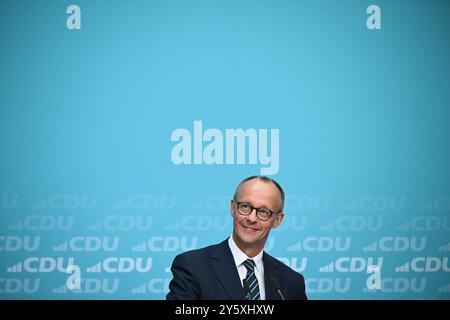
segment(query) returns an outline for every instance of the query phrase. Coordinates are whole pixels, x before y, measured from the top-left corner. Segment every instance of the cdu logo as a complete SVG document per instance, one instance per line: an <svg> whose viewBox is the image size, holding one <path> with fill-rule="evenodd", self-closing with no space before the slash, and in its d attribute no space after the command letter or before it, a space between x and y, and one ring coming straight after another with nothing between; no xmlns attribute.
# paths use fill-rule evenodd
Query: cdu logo
<svg viewBox="0 0 450 320"><path fill-rule="evenodd" d="M4 293L5 294L11 294L24 293L29 294L38 293L40 286L40 278L35 279L23 278L22 279L16 278L0 278L0 294Z"/></svg>
<svg viewBox="0 0 450 320"><path fill-rule="evenodd" d="M364 252L373 252L377 251L386 252L401 252L410 251L419 252L425 250L426 246L426 242L427 238L423 237L418 238L416 237L411 237L395 236L397 237L390 236L386 236L362 248Z"/></svg>
<svg viewBox="0 0 450 320"><path fill-rule="evenodd" d="M179 237L173 236L165 236L167 237L159 236L155 236L131 248L133 252L144 252L148 251L157 252L172 252L181 250L182 251L186 251L195 249L197 247L198 237L187 237L183 236Z"/></svg>
<svg viewBox="0 0 450 320"><path fill-rule="evenodd" d="M95 252L99 251L112 252L117 251L119 244L120 237L114 237L82 236L76 236L58 245L53 247L53 251L58 252L64 252L68 251L77 252Z"/></svg>
<svg viewBox="0 0 450 320"><path fill-rule="evenodd" d="M306 287L306 291L310 293L345 293L350 290L351 282L351 278L306 278L305 281Z"/></svg>
<svg viewBox="0 0 450 320"><path fill-rule="evenodd" d="M381 270L383 262L383 258L381 257L376 260L376 263L374 263L375 258L371 257L366 258L362 257L341 257L318 270L321 272L340 272L342 273L365 272L368 266L378 266Z"/></svg>
<svg viewBox="0 0 450 320"><path fill-rule="evenodd" d="M13 224L8 226L8 230L21 231L23 230L28 231L66 231L71 230L74 224L74 216L70 216L60 215L56 216L50 215L30 215L19 221Z"/></svg>
<svg viewBox="0 0 450 320"><path fill-rule="evenodd" d="M298 251L311 252L328 252L333 251L344 252L350 250L351 237L321 237L311 236L306 238L287 248L288 251L294 252Z"/></svg>
<svg viewBox="0 0 450 320"><path fill-rule="evenodd" d="M152 226L153 220L153 216L145 216L111 215L112 216L107 216L102 219L94 224L86 227L86 230L91 231L140 231L148 231Z"/></svg>
<svg viewBox="0 0 450 320"><path fill-rule="evenodd" d="M153 257L138 257L134 258L130 257L108 257L102 261L90 267L88 267L86 271L89 273L99 273L103 272L110 273L125 273L136 272L143 273L148 272L152 269Z"/></svg>
<svg viewBox="0 0 450 320"><path fill-rule="evenodd" d="M74 257L27 257L24 261L12 266L7 268L7 272L12 273L20 273L24 272L31 273L45 273L56 272L54 271L65 273L68 266L74 265Z"/></svg>
<svg viewBox="0 0 450 320"><path fill-rule="evenodd" d="M32 237L28 236L21 237L17 236L0 236L0 252L6 252L23 251L30 252L38 250L40 246L40 242L41 238L37 236Z"/></svg>

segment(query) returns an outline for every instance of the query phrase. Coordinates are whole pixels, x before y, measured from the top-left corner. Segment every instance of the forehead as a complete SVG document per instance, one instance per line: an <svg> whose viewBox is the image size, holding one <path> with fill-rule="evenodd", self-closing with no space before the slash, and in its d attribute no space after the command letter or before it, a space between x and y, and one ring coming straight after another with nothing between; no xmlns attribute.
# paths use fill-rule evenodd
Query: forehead
<svg viewBox="0 0 450 320"><path fill-rule="evenodd" d="M252 179L254 180L247 181L241 186L238 193L239 201L250 201L253 205L258 206L265 206L270 209L278 208L280 204L280 193L277 187L273 183L269 182L262 181L257 179Z"/></svg>

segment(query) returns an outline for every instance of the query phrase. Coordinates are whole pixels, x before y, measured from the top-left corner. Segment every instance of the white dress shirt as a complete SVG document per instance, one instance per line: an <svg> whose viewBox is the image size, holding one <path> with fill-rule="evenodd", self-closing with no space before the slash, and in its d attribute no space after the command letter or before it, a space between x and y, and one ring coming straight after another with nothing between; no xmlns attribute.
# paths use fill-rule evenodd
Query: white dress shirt
<svg viewBox="0 0 450 320"><path fill-rule="evenodd" d="M228 243L232 253L234 260L235 264L237 268L241 283L243 286L243 281L246 277L247 273L247 269L243 264L244 261L248 259L252 259L256 265L254 269L255 271L255 275L258 281L260 293L260 299L265 300L264 270L263 262L262 260L263 254L263 249L256 256L252 258L248 257L245 253L241 251L234 241L232 234L229 238Z"/></svg>

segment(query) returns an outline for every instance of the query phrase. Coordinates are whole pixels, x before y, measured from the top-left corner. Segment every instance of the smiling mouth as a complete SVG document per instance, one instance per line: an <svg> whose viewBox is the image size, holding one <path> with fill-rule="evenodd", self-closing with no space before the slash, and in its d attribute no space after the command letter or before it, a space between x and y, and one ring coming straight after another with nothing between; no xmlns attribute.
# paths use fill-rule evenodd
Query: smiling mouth
<svg viewBox="0 0 450 320"><path fill-rule="evenodd" d="M252 231L259 231L259 229L254 228L247 226L243 226L244 229Z"/></svg>

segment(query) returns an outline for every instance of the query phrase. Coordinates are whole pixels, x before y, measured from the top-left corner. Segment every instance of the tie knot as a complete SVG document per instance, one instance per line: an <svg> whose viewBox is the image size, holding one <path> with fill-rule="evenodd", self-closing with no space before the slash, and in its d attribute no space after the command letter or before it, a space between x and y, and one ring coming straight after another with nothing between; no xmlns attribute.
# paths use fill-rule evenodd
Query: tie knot
<svg viewBox="0 0 450 320"><path fill-rule="evenodd" d="M254 261L252 259L248 259L243 262L243 263L246 268L247 268L248 272L253 272L254 270L255 265L256 265Z"/></svg>

